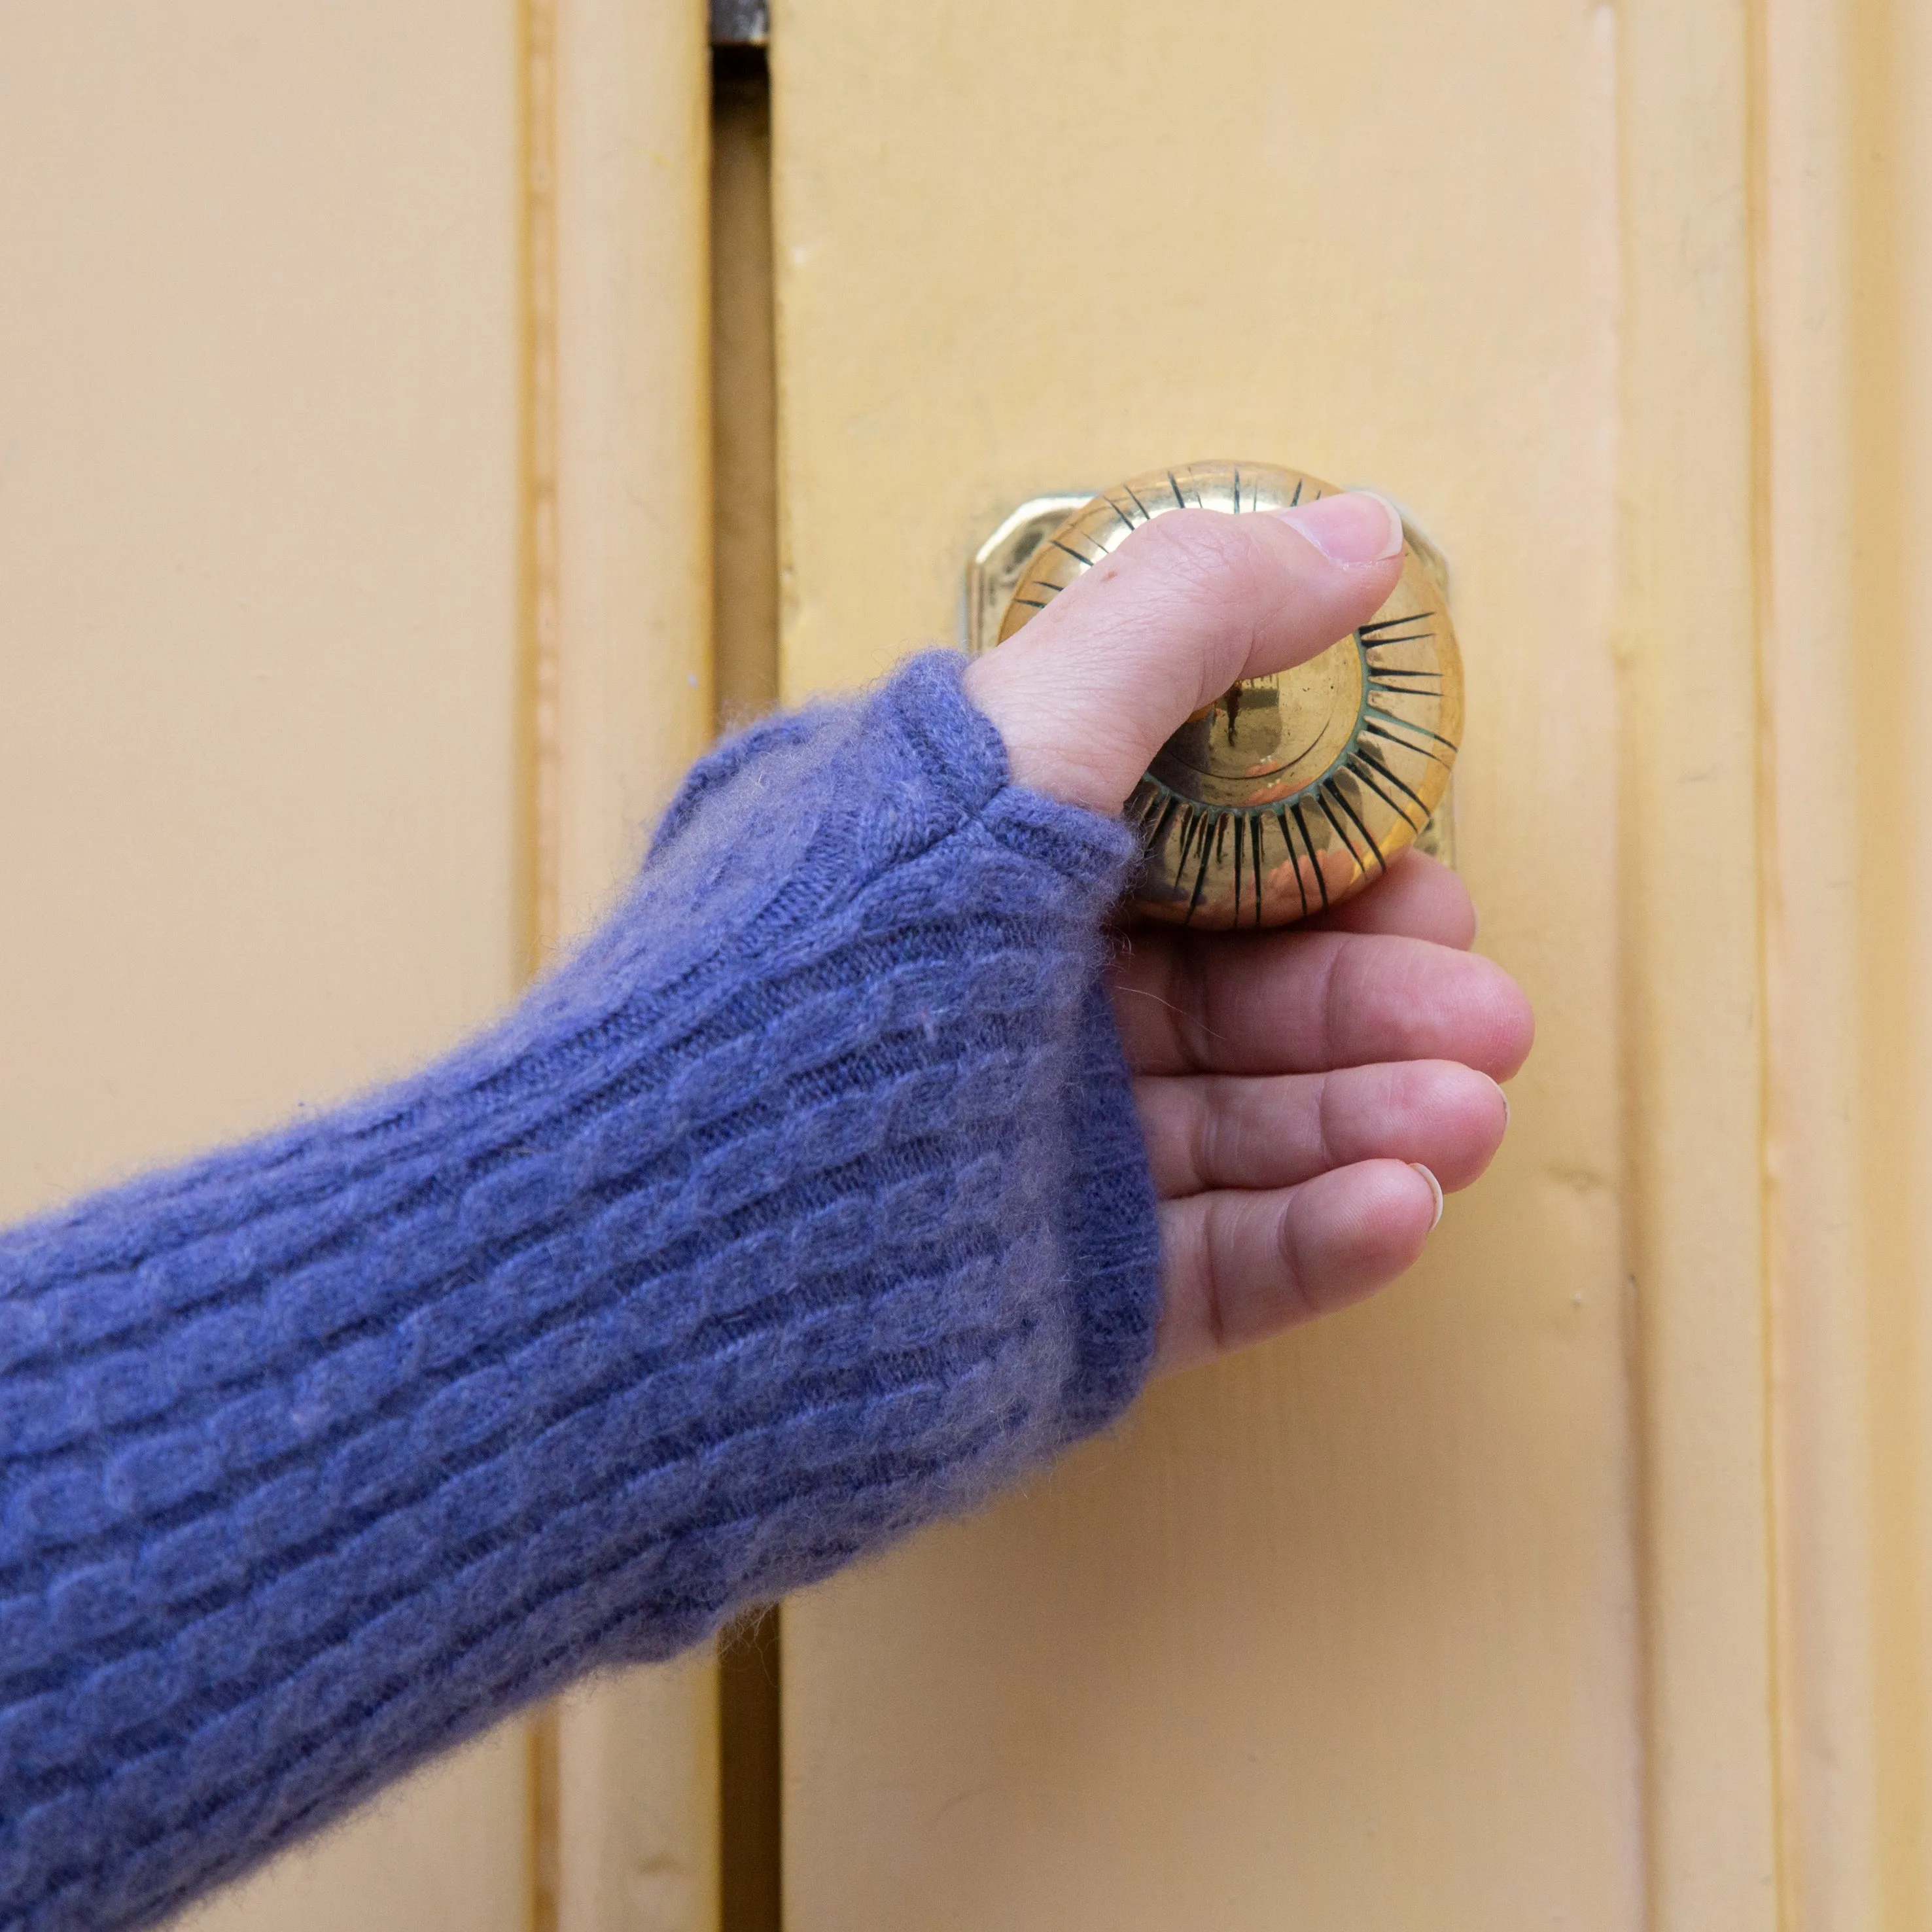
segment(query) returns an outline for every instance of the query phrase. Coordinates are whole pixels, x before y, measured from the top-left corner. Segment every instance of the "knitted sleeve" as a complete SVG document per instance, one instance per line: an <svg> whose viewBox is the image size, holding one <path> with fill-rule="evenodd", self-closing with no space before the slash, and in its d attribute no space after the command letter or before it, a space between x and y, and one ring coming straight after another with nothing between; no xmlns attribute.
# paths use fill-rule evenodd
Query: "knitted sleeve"
<svg viewBox="0 0 1932 1932"><path fill-rule="evenodd" d="M961 1510L1120 1411L1145 1374L1158 1291L1155 1210L1124 1066L1100 981L1102 920L1134 856L1122 826L1010 784L998 734L961 693L957 658L929 655L861 700L775 720L719 750L693 772L625 903L588 944L494 1028L420 1075L339 1110L0 1234L0 1924L95 1931L149 1922L345 1808L424 1757L598 1666L667 1657L742 1606L809 1582L936 1516Z"/></svg>

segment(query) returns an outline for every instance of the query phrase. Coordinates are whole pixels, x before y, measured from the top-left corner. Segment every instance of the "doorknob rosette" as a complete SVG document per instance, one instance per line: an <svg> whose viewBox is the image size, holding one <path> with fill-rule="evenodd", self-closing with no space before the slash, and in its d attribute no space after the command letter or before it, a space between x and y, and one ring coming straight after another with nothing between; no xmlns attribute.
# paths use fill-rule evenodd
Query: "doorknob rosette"
<svg viewBox="0 0 1932 1932"><path fill-rule="evenodd" d="M1209 929L1280 926L1338 904L1374 881L1406 846L1439 843L1438 823L1462 728L1462 676L1439 559L1409 530L1396 590L1370 621L1306 663L1276 675L1241 682L1186 722L1168 741L1126 802L1126 814L1141 838L1144 857L1132 894L1136 909L1155 919ZM1208 461L1139 475L1090 499L1042 538L1014 587L998 634L1003 641L1145 522L1180 508L1202 508L1240 514L1281 509L1334 493L1334 487L1299 471L1251 462Z"/></svg>

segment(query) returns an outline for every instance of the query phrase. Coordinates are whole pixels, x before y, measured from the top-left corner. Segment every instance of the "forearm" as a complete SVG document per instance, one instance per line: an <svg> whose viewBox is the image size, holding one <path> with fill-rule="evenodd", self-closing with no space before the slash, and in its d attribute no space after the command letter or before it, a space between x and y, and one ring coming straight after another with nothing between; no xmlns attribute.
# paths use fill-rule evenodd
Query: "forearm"
<svg viewBox="0 0 1932 1932"><path fill-rule="evenodd" d="M625 908L499 1028L418 1078L347 1110L0 1237L0 1906L28 1924L101 1927L146 1921L344 1807L428 1753L600 1663L664 1656L740 1605L781 1592L989 1489L1118 1412L1144 1373L1156 1296L1154 1208L1112 1022L1096 992L1100 920L1132 855L1119 827L1007 786L997 734L960 698L952 668L928 661L858 707L778 726L698 774Z"/></svg>

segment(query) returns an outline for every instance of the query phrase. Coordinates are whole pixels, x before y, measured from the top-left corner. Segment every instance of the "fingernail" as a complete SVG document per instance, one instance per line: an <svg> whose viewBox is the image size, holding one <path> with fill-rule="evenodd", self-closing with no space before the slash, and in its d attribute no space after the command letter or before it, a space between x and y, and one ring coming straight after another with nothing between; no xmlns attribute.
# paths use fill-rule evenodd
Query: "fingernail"
<svg viewBox="0 0 1932 1932"><path fill-rule="evenodd" d="M1438 1181L1429 1167L1420 1163L1412 1162L1412 1166L1427 1183L1434 1199L1435 1213L1431 1230L1440 1224L1444 1210L1444 1199L1443 1191Z"/></svg>
<svg viewBox="0 0 1932 1932"><path fill-rule="evenodd" d="M1499 1082L1492 1082L1496 1085L1504 1107L1505 1119L1505 1133L1508 1131L1510 1123L1511 1112L1510 1102L1506 1091Z"/></svg>
<svg viewBox="0 0 1932 1932"><path fill-rule="evenodd" d="M1390 560L1402 554L1405 537L1400 514L1388 499L1373 491L1354 490L1324 497L1275 513L1332 561L1346 565L1360 565Z"/></svg>

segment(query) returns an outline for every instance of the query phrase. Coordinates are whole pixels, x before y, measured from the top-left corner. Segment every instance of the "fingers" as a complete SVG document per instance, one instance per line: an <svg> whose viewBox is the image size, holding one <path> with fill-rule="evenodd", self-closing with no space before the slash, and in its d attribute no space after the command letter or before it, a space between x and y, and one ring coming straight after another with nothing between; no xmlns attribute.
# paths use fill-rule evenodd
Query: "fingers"
<svg viewBox="0 0 1932 1932"><path fill-rule="evenodd" d="M1406 1060L1452 1060L1502 1081L1519 1069L1534 1040L1534 1016L1522 992L1504 969L1479 956L1415 939L1376 934L1292 932L1202 938L1144 928L1134 932L1112 970L1114 1009L1130 1064L1138 1073L1228 1072L1244 1075L1305 1072Z"/></svg>
<svg viewBox="0 0 1932 1932"><path fill-rule="evenodd" d="M1202 509L1178 510L1149 520L1061 593L1022 630L968 669L966 690L1003 734L1015 780L1065 800L1110 814L1118 811L1162 743L1189 718L1244 677L1264 675L1306 660L1372 616L1394 590L1402 568L1402 524L1392 506L1372 493L1352 492L1328 497L1288 512L1242 516Z"/></svg>
<svg viewBox="0 0 1932 1932"><path fill-rule="evenodd" d="M1327 930L1403 935L1466 951L1474 943L1477 926L1476 911L1466 887L1454 871L1429 855L1410 848L1398 856L1373 885L1330 911L1298 923L1297 931Z"/></svg>
<svg viewBox="0 0 1932 1932"><path fill-rule="evenodd" d="M1382 1158L1427 1166L1447 1191L1466 1187L1480 1177L1499 1147L1508 1121L1508 1102L1489 1076L1449 1061L1420 1061L1360 1067L1328 1073L1251 1078L1204 1076L1146 1078L1136 1082L1136 1101L1157 1190L1164 1199L1217 1189L1275 1190L1300 1183L1333 1169Z"/></svg>
<svg viewBox="0 0 1932 1932"><path fill-rule="evenodd" d="M1397 1160L1378 1160L1335 1170L1286 1190L1268 1193L1208 1192L1162 1206L1166 1296L1156 1342L1154 1372L1170 1372L1264 1339L1280 1330L1356 1302L1394 1279L1415 1262L1438 1216L1436 1193L1420 1172Z"/></svg>

